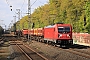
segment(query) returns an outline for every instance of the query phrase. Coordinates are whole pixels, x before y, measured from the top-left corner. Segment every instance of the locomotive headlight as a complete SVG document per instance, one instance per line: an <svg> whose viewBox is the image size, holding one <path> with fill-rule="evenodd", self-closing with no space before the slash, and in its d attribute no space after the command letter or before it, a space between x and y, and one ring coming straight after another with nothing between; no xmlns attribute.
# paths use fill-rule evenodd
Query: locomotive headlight
<svg viewBox="0 0 90 60"><path fill-rule="evenodd" d="M60 38L62 35L63 34L60 34Z"/></svg>
<svg viewBox="0 0 90 60"><path fill-rule="evenodd" d="M67 37L70 37L69 33L68 35L67 33Z"/></svg>
<svg viewBox="0 0 90 60"><path fill-rule="evenodd" d="M59 39L61 36L62 38L62 34L58 34Z"/></svg>

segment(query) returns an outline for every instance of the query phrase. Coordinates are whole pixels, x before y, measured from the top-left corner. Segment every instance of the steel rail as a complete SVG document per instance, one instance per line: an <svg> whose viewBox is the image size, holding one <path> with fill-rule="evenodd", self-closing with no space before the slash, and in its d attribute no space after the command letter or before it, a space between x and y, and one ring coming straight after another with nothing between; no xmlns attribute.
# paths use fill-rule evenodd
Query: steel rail
<svg viewBox="0 0 90 60"><path fill-rule="evenodd" d="M45 60L49 60L48 59L40 54L29 47L25 45L24 46L31 50L39 56Z"/></svg>
<svg viewBox="0 0 90 60"><path fill-rule="evenodd" d="M89 58L90 60L90 55L88 54L77 51L73 50L72 48L66 49L61 48L59 47L53 46L54 48L58 48L61 50L68 52L73 53L80 56L87 58ZM47 45L49 46L48 43ZM53 45L49 45L51 46Z"/></svg>
<svg viewBox="0 0 90 60"><path fill-rule="evenodd" d="M34 59L30 58L31 57L27 55L29 54L25 53L25 52L20 46L16 44L16 45L25 55L29 60L33 60Z"/></svg>
<svg viewBox="0 0 90 60"><path fill-rule="evenodd" d="M76 54L77 55L87 58L89 58L90 60L90 55L88 54L82 53L78 51L76 51L72 49L70 49L66 50L68 49L64 50L65 51Z"/></svg>

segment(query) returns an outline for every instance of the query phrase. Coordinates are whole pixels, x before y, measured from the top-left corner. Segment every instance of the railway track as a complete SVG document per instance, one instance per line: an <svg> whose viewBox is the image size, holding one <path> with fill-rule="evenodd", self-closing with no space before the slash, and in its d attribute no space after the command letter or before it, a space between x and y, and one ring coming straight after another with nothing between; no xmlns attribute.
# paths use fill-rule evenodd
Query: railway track
<svg viewBox="0 0 90 60"><path fill-rule="evenodd" d="M54 46L49 44L45 44L45 45L54 47L54 48L68 52L72 53L76 55L77 55L90 59L90 51L89 53L81 50L84 48L90 50L90 48L86 46L78 45L74 45L71 47L70 48L66 47L62 48L64 47L61 48L60 46Z"/></svg>
<svg viewBox="0 0 90 60"><path fill-rule="evenodd" d="M44 43L45 45L51 46L57 49L60 49L60 50L66 51L66 52L72 53L76 55L78 55L82 57L84 57L90 59L90 53L89 53L82 51L80 49L82 49L83 48L83 46L80 45L73 45L73 47L64 49L64 48L60 48L60 47L53 46L49 44L46 44ZM32 59L32 60L37 60L39 58L33 59L33 57L35 57L35 56L30 57L30 55L28 53L30 53L30 51L29 50L33 51L34 54L36 55L37 53L39 57L39 55L41 56L39 59L39 60L49 60L38 53L32 50L30 47L27 46L28 46L19 42L15 42L15 45L17 43L17 46L19 46L19 48L21 48L21 50L24 50L27 49L29 52L27 52L23 54L27 54L28 57L32 58L30 60ZM87 48L87 47L84 47L84 48ZM20 45L22 45L21 47ZM77 48L77 49L74 48ZM79 48L81 48L79 49ZM23 47L24 46L24 47ZM78 49L78 50L77 49ZM31 52L32 53L32 52ZM29 55L29 56L28 55ZM43 59L42 59L43 58Z"/></svg>
<svg viewBox="0 0 90 60"><path fill-rule="evenodd" d="M69 49L65 49L63 50L77 55L90 59L90 54L83 52L79 50Z"/></svg>
<svg viewBox="0 0 90 60"><path fill-rule="evenodd" d="M26 60L38 60L36 59L41 60L48 60L48 59L44 57L38 52L36 52L28 46L26 45L28 44L24 44L20 41L16 41L16 38L13 42L12 40L10 44L13 45L19 46L17 47L22 51L23 55L28 59ZM90 59L90 52L88 53L84 51L79 50L84 48L82 47L84 46L74 45L72 46L74 47L63 49L65 48L56 47L49 44L49 45L44 43L45 45L53 47L57 49L62 50L66 52L68 52L78 56L84 57L88 59ZM83 47L86 49L87 49L87 47ZM89 49L89 48L88 47L88 49Z"/></svg>
<svg viewBox="0 0 90 60"><path fill-rule="evenodd" d="M27 58L27 60L49 60L47 58L43 56L39 53L35 51L26 45L22 44L22 42L19 42L15 41L10 44L15 44L13 45L17 44L16 45L22 52Z"/></svg>
<svg viewBox="0 0 90 60"><path fill-rule="evenodd" d="M84 46L82 46L81 45L80 46L78 45L78 47L76 47L76 44L74 48L72 47L72 48L61 48L59 47L59 49L68 52L75 54L75 55L78 55L90 59L90 52L82 51L82 49L78 49L78 48L83 48ZM87 48L88 50L90 50L90 48L84 47ZM75 49L74 49L75 48ZM77 49L76 49L77 48Z"/></svg>

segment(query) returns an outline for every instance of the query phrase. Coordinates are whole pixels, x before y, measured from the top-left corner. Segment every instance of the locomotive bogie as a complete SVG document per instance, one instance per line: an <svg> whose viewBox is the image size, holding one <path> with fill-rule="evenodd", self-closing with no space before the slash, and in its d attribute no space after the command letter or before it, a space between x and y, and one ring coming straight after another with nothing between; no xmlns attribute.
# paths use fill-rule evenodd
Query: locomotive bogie
<svg viewBox="0 0 90 60"><path fill-rule="evenodd" d="M73 40L57 40L56 43L58 45L72 45L73 44Z"/></svg>

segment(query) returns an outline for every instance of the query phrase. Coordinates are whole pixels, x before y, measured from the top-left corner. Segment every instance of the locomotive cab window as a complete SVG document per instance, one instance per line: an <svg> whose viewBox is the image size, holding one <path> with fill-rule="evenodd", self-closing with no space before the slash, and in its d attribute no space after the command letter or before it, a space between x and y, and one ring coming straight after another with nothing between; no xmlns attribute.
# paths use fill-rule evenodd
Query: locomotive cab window
<svg viewBox="0 0 90 60"><path fill-rule="evenodd" d="M69 33L70 31L70 27L58 27L58 33Z"/></svg>

